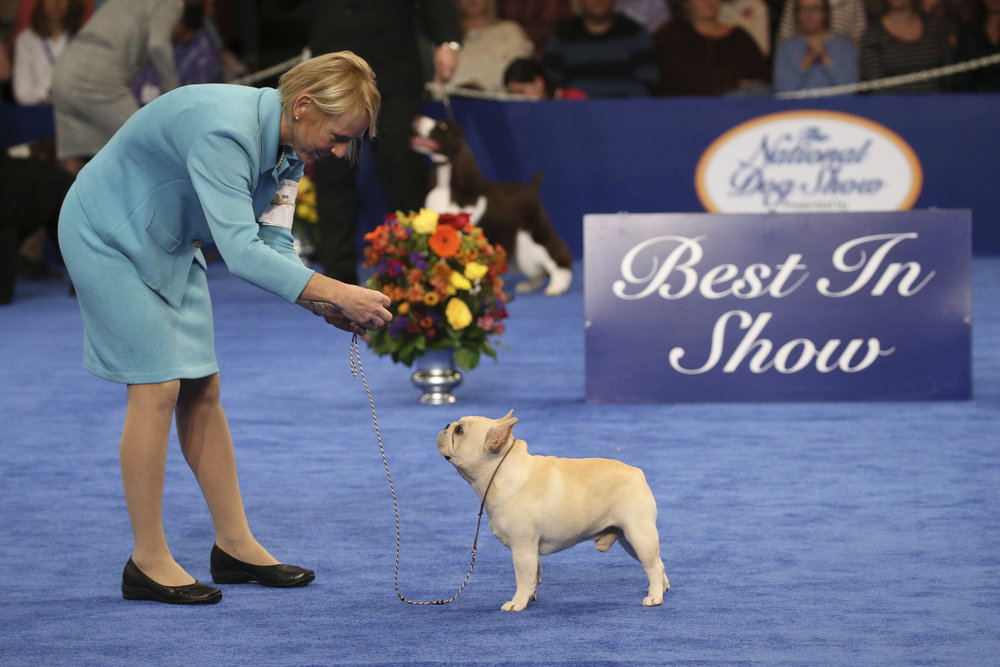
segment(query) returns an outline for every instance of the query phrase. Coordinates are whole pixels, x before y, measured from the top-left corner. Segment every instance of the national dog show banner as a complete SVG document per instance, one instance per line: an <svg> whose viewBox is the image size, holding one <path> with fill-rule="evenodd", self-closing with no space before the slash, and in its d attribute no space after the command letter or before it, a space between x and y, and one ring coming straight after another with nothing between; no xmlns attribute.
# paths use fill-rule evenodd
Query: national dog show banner
<svg viewBox="0 0 1000 667"><path fill-rule="evenodd" d="M971 214L967 209L853 213L749 214L621 214L584 216L586 401L594 403L751 401L971 399Z"/></svg>

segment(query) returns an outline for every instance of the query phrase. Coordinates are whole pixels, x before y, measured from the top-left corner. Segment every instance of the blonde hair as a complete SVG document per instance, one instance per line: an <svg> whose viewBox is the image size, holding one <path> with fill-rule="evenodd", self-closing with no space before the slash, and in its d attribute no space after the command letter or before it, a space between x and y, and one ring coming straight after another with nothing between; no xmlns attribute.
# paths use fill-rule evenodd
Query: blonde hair
<svg viewBox="0 0 1000 667"><path fill-rule="evenodd" d="M308 95L319 111L330 116L347 118L353 121L361 121L366 124L369 137L376 137L376 124L381 102L381 97L376 85L375 74L366 61L350 51L340 51L315 57L301 63L283 74L278 83L282 104L282 112L288 122L292 121L294 103L301 95ZM344 157L353 161L359 155L361 138L352 141Z"/></svg>

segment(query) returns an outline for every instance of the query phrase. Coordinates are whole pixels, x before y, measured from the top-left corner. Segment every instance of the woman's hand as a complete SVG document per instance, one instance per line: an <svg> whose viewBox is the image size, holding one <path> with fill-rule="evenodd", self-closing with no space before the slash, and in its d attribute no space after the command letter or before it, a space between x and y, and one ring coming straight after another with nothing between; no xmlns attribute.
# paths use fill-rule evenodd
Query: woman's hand
<svg viewBox="0 0 1000 667"><path fill-rule="evenodd" d="M320 316L324 317L325 321L341 329L361 336L368 331L383 327L393 318L387 307L391 304L389 297L380 292L359 286L343 283L315 273L300 296L298 303Z"/></svg>

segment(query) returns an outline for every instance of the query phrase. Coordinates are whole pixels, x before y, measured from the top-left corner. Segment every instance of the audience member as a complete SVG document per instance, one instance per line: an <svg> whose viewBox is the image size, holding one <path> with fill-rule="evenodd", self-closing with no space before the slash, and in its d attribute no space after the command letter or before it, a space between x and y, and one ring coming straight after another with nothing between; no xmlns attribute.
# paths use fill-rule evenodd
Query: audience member
<svg viewBox="0 0 1000 667"><path fill-rule="evenodd" d="M640 24L648 32L652 34L666 23L670 18L670 11L668 0L616 0L616 10Z"/></svg>
<svg viewBox="0 0 1000 667"><path fill-rule="evenodd" d="M425 158L411 149L412 121L419 113L424 94L424 79L418 42L413 25L420 24L436 46L433 56L435 79L441 82L451 80L458 62L461 32L453 0L382 0L378 2L350 0L315 0L313 30L310 45L315 55L348 49L366 60L375 72L382 103L378 117L377 140L371 144L380 181L390 210L418 210L423 204L429 185L428 167ZM320 252L320 261L327 275L346 283L357 283L359 258L357 240L360 207L356 166L341 160L323 160L314 165L313 179L316 185ZM288 7L297 4L286 0Z"/></svg>
<svg viewBox="0 0 1000 667"><path fill-rule="evenodd" d="M183 14L172 35L174 59L179 85L223 82L224 78L222 57L219 46L214 42L202 7L188 3L185 7ZM152 63L147 63L132 83L131 88L141 104L146 104L163 93L158 73Z"/></svg>
<svg viewBox="0 0 1000 667"><path fill-rule="evenodd" d="M762 91L770 75L766 60L753 40L741 27L722 24L718 18L720 0L683 0L679 7L679 14L654 35L653 39L659 56L663 82L662 93L668 96L717 96L727 94L745 94Z"/></svg>
<svg viewBox="0 0 1000 667"><path fill-rule="evenodd" d="M768 5L762 0L722 0L718 17L719 22L725 25L731 25L740 27L754 40L762 54L767 58L771 52L771 23Z"/></svg>
<svg viewBox="0 0 1000 667"><path fill-rule="evenodd" d="M4 35L0 35L0 103L11 101L13 97L10 84L11 78L11 64L7 44L3 36Z"/></svg>
<svg viewBox="0 0 1000 667"><path fill-rule="evenodd" d="M572 0L496 0L499 18L515 21L522 26L529 38L535 46L535 58L541 60L545 43L551 33L560 25L571 18L574 13Z"/></svg>
<svg viewBox="0 0 1000 667"><path fill-rule="evenodd" d="M129 86L147 60L152 61L159 74L163 90L170 91L178 85L171 40L173 32L183 12L183 3L158 0L106 0L69 45L57 62L53 79L53 97L58 158L71 173L76 174L87 159L96 153L140 106Z"/></svg>
<svg viewBox="0 0 1000 667"><path fill-rule="evenodd" d="M520 58L511 62L504 72L504 83L507 92L534 100L547 99L560 99L575 100L588 99L587 94L581 90L573 88L558 88L548 79L539 63L531 58Z"/></svg>
<svg viewBox="0 0 1000 667"><path fill-rule="evenodd" d="M512 60L532 55L534 47L521 26L514 21L497 19L495 0L454 0L463 34L462 47L451 83L496 93L504 89L503 75L506 67Z"/></svg>
<svg viewBox="0 0 1000 667"><path fill-rule="evenodd" d="M868 18L866 7L863 0L831 0L830 16L832 32L846 36L851 39L856 49L860 48L861 42L867 28ZM784 3L775 43L779 43L795 34L796 30L796 20L794 3L790 0Z"/></svg>
<svg viewBox="0 0 1000 667"><path fill-rule="evenodd" d="M971 18L961 26L957 36L956 60L960 62L1000 53L1000 0L975 0L971 8ZM988 67L977 69L960 75L956 82L956 88L963 91L978 92L1000 92L1000 64L995 64Z"/></svg>
<svg viewBox="0 0 1000 667"><path fill-rule="evenodd" d="M84 6L82 0L37 0L31 15L31 24L17 36L15 43L12 78L13 91L16 102L25 105L51 104L52 75L55 64L70 40L82 28L84 17Z"/></svg>
<svg viewBox="0 0 1000 667"><path fill-rule="evenodd" d="M784 92L855 83L859 77L857 54L850 38L830 32L830 0L790 0L795 4L798 34L779 43L775 52L773 85L777 92Z"/></svg>
<svg viewBox="0 0 1000 667"><path fill-rule="evenodd" d="M921 71L952 63L952 54L947 26L937 18L922 14L918 9L920 0L883 0L883 7L877 20L871 22L862 41L859 57L861 79L866 81ZM878 92L943 92L948 90L949 83L947 78L936 78L882 89Z"/></svg>
<svg viewBox="0 0 1000 667"><path fill-rule="evenodd" d="M579 88L591 97L625 97L654 95L658 88L660 79L651 37L638 23L616 11L614 0L580 0L581 13L559 26L546 42L542 64L546 73L556 86Z"/></svg>

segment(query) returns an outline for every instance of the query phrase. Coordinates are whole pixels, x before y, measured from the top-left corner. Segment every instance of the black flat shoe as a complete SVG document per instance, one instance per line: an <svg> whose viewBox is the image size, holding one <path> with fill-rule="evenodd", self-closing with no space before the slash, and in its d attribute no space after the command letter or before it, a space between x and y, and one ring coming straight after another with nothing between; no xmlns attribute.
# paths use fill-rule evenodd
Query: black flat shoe
<svg viewBox="0 0 1000 667"><path fill-rule="evenodd" d="M230 584L247 583L253 581L265 586L286 588L303 586L314 580L316 574L311 570L292 565L280 564L265 566L252 565L236 559L220 549L217 545L213 545L210 561L212 578L216 584Z"/></svg>
<svg viewBox="0 0 1000 667"><path fill-rule="evenodd" d="M197 581L192 584L172 587L158 584L142 572L130 558L125 567L122 580L122 595L125 600L151 600L164 603L193 605L202 604L214 604L222 600L222 591Z"/></svg>

